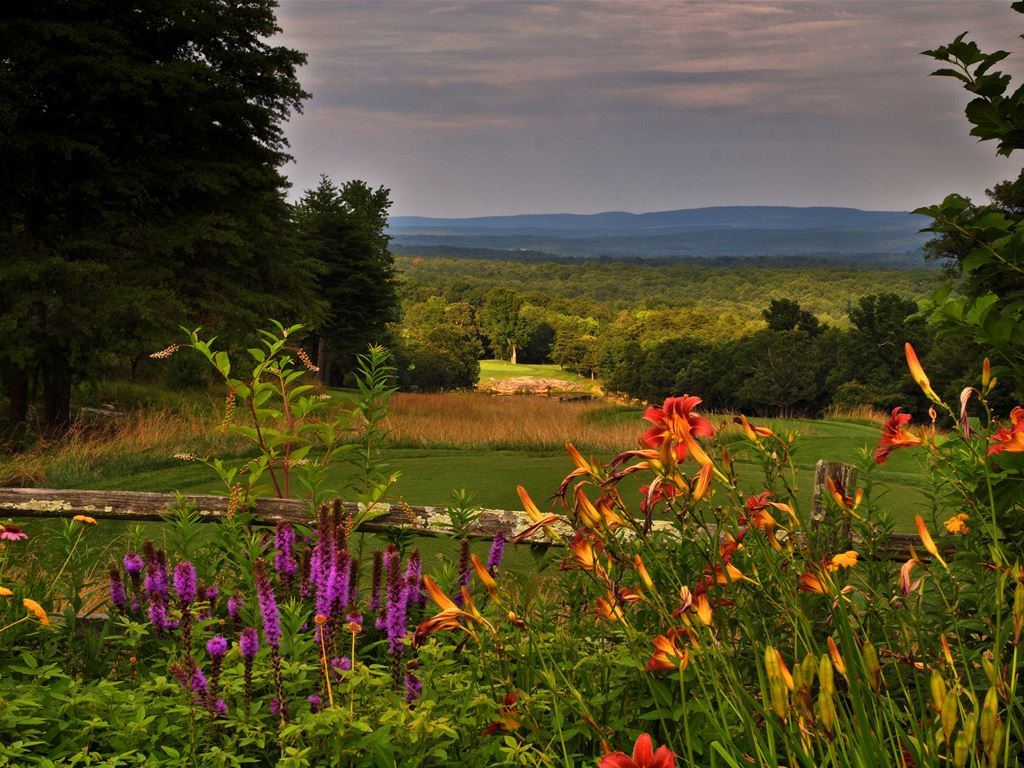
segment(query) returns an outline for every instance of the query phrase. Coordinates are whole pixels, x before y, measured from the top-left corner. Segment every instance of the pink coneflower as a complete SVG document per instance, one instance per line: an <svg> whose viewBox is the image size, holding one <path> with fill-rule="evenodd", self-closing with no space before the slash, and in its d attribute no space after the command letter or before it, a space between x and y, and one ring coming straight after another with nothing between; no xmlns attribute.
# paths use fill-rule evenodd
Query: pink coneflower
<svg viewBox="0 0 1024 768"><path fill-rule="evenodd" d="M19 527L12 524L13 525L0 526L0 540L11 541L17 541L29 539L28 535L21 531Z"/></svg>

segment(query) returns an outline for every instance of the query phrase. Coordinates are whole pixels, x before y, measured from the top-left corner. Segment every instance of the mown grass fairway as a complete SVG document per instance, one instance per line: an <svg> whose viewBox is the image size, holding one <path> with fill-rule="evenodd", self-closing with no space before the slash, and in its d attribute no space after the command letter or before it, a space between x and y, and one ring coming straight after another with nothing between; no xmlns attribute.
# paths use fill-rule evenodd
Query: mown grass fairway
<svg viewBox="0 0 1024 768"><path fill-rule="evenodd" d="M563 446L570 441L583 452L606 461L636 445L637 436L646 428L642 408L597 402L560 402L555 398L454 393L435 395L398 394L391 401L388 441L382 457L399 476L392 495L411 504L446 506L454 489L468 489L479 506L504 509L521 508L515 486L524 485L539 504L555 493L563 477L573 468ZM212 471L202 464L173 458L175 453L221 456L230 462L246 454L248 448L239 438L219 431L219 404L207 396L210 406L188 410L167 410L131 412L117 429L80 432L58 444L6 459L0 467L5 484L45 487L192 493L225 492ZM874 451L881 429L866 419L840 420L755 420L782 435L794 433L797 501L804 506L810 504L814 465L820 458L863 465L863 450ZM929 512L919 454L913 451L895 451L886 464L872 472L874 499L892 514L899 529L910 530L914 514ZM750 454L742 434L727 414L710 416L734 459L742 493L759 493L763 479L759 461ZM513 366L488 360L485 364L491 373L508 369L548 378L572 376L552 366ZM351 471L339 464L329 478L332 487L343 487ZM637 483L623 485L627 501L634 502ZM337 392L337 399L347 401L348 393Z"/></svg>

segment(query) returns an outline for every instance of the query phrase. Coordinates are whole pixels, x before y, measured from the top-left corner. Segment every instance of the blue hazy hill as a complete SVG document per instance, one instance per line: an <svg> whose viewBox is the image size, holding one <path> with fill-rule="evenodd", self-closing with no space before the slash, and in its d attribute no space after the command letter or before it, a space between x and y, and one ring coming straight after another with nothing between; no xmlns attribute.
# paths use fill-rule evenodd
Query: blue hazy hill
<svg viewBox="0 0 1024 768"><path fill-rule="evenodd" d="M419 246L488 249L513 252L525 250L545 252L562 256L721 256L899 254L916 252L930 237L920 231L929 221L924 217L901 211L864 211L854 208L761 206L724 206L644 213L612 212L593 214L533 214L463 218L393 217L388 228L395 244L405 250Z"/></svg>

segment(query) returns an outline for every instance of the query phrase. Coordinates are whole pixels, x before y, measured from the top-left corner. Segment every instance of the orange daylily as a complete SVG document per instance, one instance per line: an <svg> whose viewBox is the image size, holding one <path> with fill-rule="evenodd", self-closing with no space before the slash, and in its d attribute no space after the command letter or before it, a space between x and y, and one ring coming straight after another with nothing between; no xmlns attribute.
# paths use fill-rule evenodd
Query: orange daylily
<svg viewBox="0 0 1024 768"><path fill-rule="evenodd" d="M638 554L634 556L634 565L640 576L643 582L648 589L653 589L654 583L641 557Z"/></svg>
<svg viewBox="0 0 1024 768"><path fill-rule="evenodd" d="M475 623L484 626L493 633L493 627L477 610L468 591L463 586L462 593L464 609L460 608L446 595L440 589L430 576L423 575L422 580L424 588L430 598L442 611L438 614L421 622L415 633L414 644L419 645L425 637L436 632L452 629L460 629L476 639L476 635L471 625Z"/></svg>
<svg viewBox="0 0 1024 768"><path fill-rule="evenodd" d="M927 551L944 567L948 568L947 564L941 556L927 528L921 515L915 515L915 522L922 544Z"/></svg>
<svg viewBox="0 0 1024 768"><path fill-rule="evenodd" d="M823 582L819 575L809 571L802 574L798 577L798 591L811 592L821 594L826 594L826 582Z"/></svg>
<svg viewBox="0 0 1024 768"><path fill-rule="evenodd" d="M600 475L600 468L598 464L587 461L571 443L566 443L565 448L576 468L564 478L556 495L560 498L564 496L569 485L575 477L586 476L591 476L596 477Z"/></svg>
<svg viewBox="0 0 1024 768"><path fill-rule="evenodd" d="M829 635L827 642L831 659L833 666L843 677L847 677L847 672L845 663L833 638Z"/></svg>
<svg viewBox="0 0 1024 768"><path fill-rule="evenodd" d="M924 439L908 432L903 428L911 419L910 414L900 414L901 407L897 406L892 412L890 417L883 426L883 435L875 453L875 463L884 464L889 454L894 450L900 448L918 446L924 443Z"/></svg>
<svg viewBox="0 0 1024 768"><path fill-rule="evenodd" d="M741 415L733 418L734 423L740 424L743 428L747 438L753 442L759 442L758 437L766 437L778 439L772 430L764 427L759 427L751 425L745 416Z"/></svg>
<svg viewBox="0 0 1024 768"><path fill-rule="evenodd" d="M901 566L900 578L899 582L902 595L906 596L916 589L921 581L911 582L911 574L914 567L921 564L912 546L910 547L911 557Z"/></svg>
<svg viewBox="0 0 1024 768"><path fill-rule="evenodd" d="M479 559L476 555L471 553L470 556L470 561L477 576L484 585L491 599L498 603L500 602L497 591L497 585L495 580L486 567Z"/></svg>
<svg viewBox="0 0 1024 768"><path fill-rule="evenodd" d="M967 533L969 529L966 523L970 516L965 513L960 513L944 521L944 526L949 534L962 535Z"/></svg>
<svg viewBox="0 0 1024 768"><path fill-rule="evenodd" d="M834 555L826 565L827 570L834 572L842 568L849 568L856 565L859 557L858 553L852 549L848 551Z"/></svg>
<svg viewBox="0 0 1024 768"><path fill-rule="evenodd" d="M730 563L725 563L724 566L719 565L715 567L715 581L719 584L724 584L735 581L745 580L746 578L742 572Z"/></svg>
<svg viewBox="0 0 1024 768"><path fill-rule="evenodd" d="M0 597L10 597L14 595L13 591L8 588L4 587L0 587Z"/></svg>
<svg viewBox="0 0 1024 768"><path fill-rule="evenodd" d="M593 572L596 577L605 581L608 577L607 572L600 562L600 553L603 547L599 542L595 543L584 536L576 535L569 547L579 568ZM568 565L563 565L563 569L573 569L572 564Z"/></svg>
<svg viewBox="0 0 1024 768"><path fill-rule="evenodd" d="M694 501L700 501L704 496L709 488L714 469L711 463L703 464L698 474L693 479L693 485L691 495Z"/></svg>
<svg viewBox="0 0 1024 768"><path fill-rule="evenodd" d="M493 735L501 733L508 733L518 729L521 725L517 706L520 696L519 690L514 690L504 696L503 705L498 711L498 720L492 723L483 731L483 735Z"/></svg>
<svg viewBox="0 0 1024 768"><path fill-rule="evenodd" d="M666 399L661 407L655 406L649 407L642 417L654 425L643 434L640 439L643 444L651 448L657 448L667 441L672 442L675 458L679 461L684 461L689 454L700 464L710 464L711 460L696 442L695 436L714 437L714 429L709 421L691 412L701 402L701 398L685 395L681 397L671 397Z"/></svg>
<svg viewBox="0 0 1024 768"><path fill-rule="evenodd" d="M554 523L559 522L561 518L555 515L543 515L532 500L523 486L517 486L517 492L524 507L525 512L533 524L514 537L513 542L518 543L532 536L537 530L542 529L551 540L556 542L561 541L561 536L550 526Z"/></svg>
<svg viewBox="0 0 1024 768"><path fill-rule="evenodd" d="M1011 427L1003 428L996 432L991 438L996 443L988 449L988 455L1004 452L1024 452L1024 409L1017 405L1010 413Z"/></svg>
<svg viewBox="0 0 1024 768"><path fill-rule="evenodd" d="M942 404L941 400L931 387L928 377L924 372L920 364L913 346L908 341L905 345L905 354L909 370L913 379L929 399L937 404Z"/></svg>
<svg viewBox="0 0 1024 768"><path fill-rule="evenodd" d="M78 522L88 525L96 525L97 521L92 517L85 515L75 515L71 520Z"/></svg>
<svg viewBox="0 0 1024 768"><path fill-rule="evenodd" d="M682 630L672 629L668 633L654 637L652 641L656 649L646 665L646 670L685 670L688 663L688 648L684 647L680 649L677 641L683 634Z"/></svg>
<svg viewBox="0 0 1024 768"><path fill-rule="evenodd" d="M22 602L25 609L37 619L42 626L49 626L49 618L46 612L38 602L28 598L24 598Z"/></svg>
<svg viewBox="0 0 1024 768"><path fill-rule="evenodd" d="M829 476L826 480L828 490L839 507L848 512L854 513L863 500L863 489L858 489L854 497L845 496L845 489L835 483L834 479Z"/></svg>
<svg viewBox="0 0 1024 768"><path fill-rule="evenodd" d="M605 597L599 597L595 602L597 615L609 621L618 622L624 621L625 615L622 608L627 603L643 601L643 597L629 588L620 588L617 592L609 591Z"/></svg>
<svg viewBox="0 0 1024 768"><path fill-rule="evenodd" d="M598 768L677 768L676 755L664 744L655 751L650 736L645 733L637 737L631 757L620 751L609 752L602 757L598 764Z"/></svg>
<svg viewBox="0 0 1024 768"><path fill-rule="evenodd" d="M588 498L582 486L577 486L575 490L575 498L576 502L575 509L581 520L587 527L595 529L606 528L610 530L623 526L625 522L613 509L608 499L604 497L599 498L596 507Z"/></svg>

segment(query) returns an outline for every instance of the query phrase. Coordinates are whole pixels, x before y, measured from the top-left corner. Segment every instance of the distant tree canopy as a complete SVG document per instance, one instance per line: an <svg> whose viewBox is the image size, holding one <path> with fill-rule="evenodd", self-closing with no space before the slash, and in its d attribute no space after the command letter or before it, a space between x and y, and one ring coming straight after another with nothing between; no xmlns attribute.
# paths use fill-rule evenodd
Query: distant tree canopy
<svg viewBox="0 0 1024 768"><path fill-rule="evenodd" d="M215 332L252 326L268 317L320 317L322 305L315 291L316 262L296 247L283 194L287 183L278 169L288 158L281 122L307 98L295 74L305 55L268 42L277 32L273 0L227 3L216 0L37 0L6 5L0 16L0 304L0 369L14 419L25 419L29 390L39 381L43 391L45 421L56 428L68 422L71 384L92 371L107 353L134 358L168 338L177 323L203 324Z"/></svg>
<svg viewBox="0 0 1024 768"><path fill-rule="evenodd" d="M316 281L319 296L326 304L324 316L311 327L317 338L317 360L324 382L339 386L355 365L357 355L363 353L368 345L382 342L387 324L397 319L397 297L393 257L388 249L386 230L389 209L392 204L389 190L383 187L374 190L361 180L348 181L338 188L327 176L322 176L317 188L306 192L293 209L300 247L307 257L313 257L322 267Z"/></svg>

